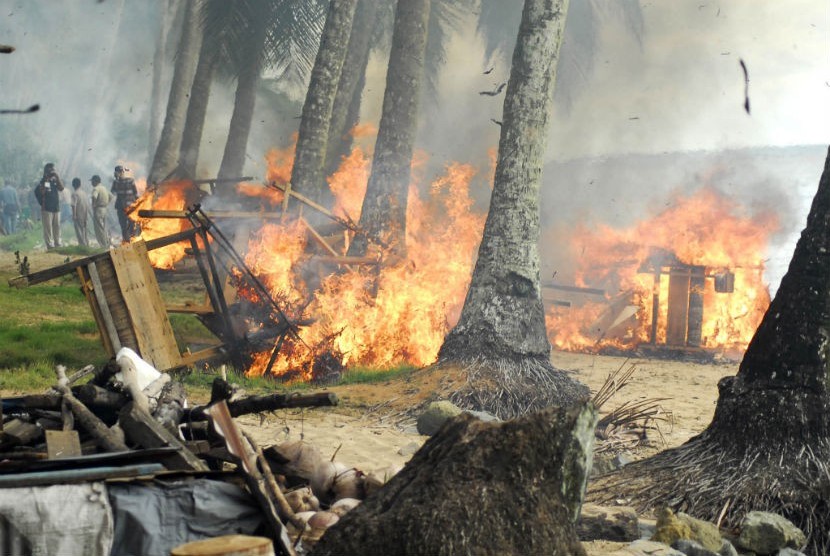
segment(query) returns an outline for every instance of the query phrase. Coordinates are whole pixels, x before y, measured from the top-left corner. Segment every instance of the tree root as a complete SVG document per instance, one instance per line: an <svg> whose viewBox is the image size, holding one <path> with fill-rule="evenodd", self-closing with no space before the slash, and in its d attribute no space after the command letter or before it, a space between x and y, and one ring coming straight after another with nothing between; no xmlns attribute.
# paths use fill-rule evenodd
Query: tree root
<svg viewBox="0 0 830 556"><path fill-rule="evenodd" d="M462 408L488 412L502 419L508 419L553 406L565 407L587 399L590 393L587 387L570 377L566 372L556 369L549 363L538 359L520 358L515 360L478 357L461 361L454 360L448 363L461 369L467 375L467 384L449 394L449 400Z"/></svg>

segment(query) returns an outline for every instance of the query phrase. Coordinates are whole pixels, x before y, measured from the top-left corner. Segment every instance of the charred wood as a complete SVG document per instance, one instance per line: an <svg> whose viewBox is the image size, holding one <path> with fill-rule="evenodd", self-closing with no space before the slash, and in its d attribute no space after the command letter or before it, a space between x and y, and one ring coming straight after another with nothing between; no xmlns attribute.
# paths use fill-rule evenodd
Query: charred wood
<svg viewBox="0 0 830 556"><path fill-rule="evenodd" d="M252 396L228 403L228 409L232 417L248 414L272 411L279 409L307 407L337 406L339 400L336 394L324 392L320 393L303 395L297 394L278 394L262 396ZM185 411L184 420L191 421L202 421L207 419L206 411L209 406L198 406Z"/></svg>

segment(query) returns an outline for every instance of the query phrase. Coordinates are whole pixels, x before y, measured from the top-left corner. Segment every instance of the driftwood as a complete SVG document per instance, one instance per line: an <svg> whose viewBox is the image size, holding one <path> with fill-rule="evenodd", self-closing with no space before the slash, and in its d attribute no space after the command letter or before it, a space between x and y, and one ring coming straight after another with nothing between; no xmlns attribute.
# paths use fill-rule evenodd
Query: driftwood
<svg viewBox="0 0 830 556"><path fill-rule="evenodd" d="M111 452L124 451L128 450L127 446L116 431L110 429L94 414L81 402L72 394L68 387L64 386L57 386L56 388L63 395L63 399L69 406L76 422L94 438L98 446L107 451Z"/></svg>
<svg viewBox="0 0 830 556"><path fill-rule="evenodd" d="M144 448L175 447L178 451L164 458L164 465L170 469L179 470L205 471L208 469L204 462L188 450L183 443L159 423L155 421L151 415L142 409L134 402L130 402L122 410L119 415L119 422L124 431L127 438L132 442Z"/></svg>
<svg viewBox="0 0 830 556"><path fill-rule="evenodd" d="M597 410L586 404L567 409L551 408L506 422L486 423L465 414L450 420L418 451L407 465L381 489L331 527L311 553L315 555L399 554L422 555L480 554L514 554L585 555L576 535L575 525L589 472Z"/></svg>
<svg viewBox="0 0 830 556"><path fill-rule="evenodd" d="M227 404L231 417L237 417L241 415L272 411L279 409L309 407L336 406L339 400L336 394L324 392L320 393L303 395L297 394L278 394L263 396L250 396ZM197 406L185 411L183 421L201 421L207 419L207 411L209 405L204 406Z"/></svg>
<svg viewBox="0 0 830 556"><path fill-rule="evenodd" d="M169 431L175 434L179 424L181 423L184 412L185 391L183 385L178 382L168 382L164 387L158 399L157 406L154 414L155 420L161 424Z"/></svg>

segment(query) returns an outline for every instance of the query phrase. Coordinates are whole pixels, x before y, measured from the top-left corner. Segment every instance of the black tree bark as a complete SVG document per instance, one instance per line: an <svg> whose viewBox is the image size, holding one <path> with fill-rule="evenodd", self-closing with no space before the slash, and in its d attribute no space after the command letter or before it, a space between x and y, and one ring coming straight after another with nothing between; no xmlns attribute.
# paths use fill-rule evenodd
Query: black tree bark
<svg viewBox="0 0 830 556"><path fill-rule="evenodd" d="M338 168L342 157L348 155L352 145L351 130L359 121L360 104L365 83L365 74L371 50L371 39L378 9L378 2L374 0L358 0L349 40L348 47L334 101L328 133L324 170L326 176L333 174Z"/></svg>
<svg viewBox="0 0 830 556"><path fill-rule="evenodd" d="M217 63L217 59L210 42L214 38L208 37L201 45L198 62L192 84L181 143L179 162L179 175L184 178L195 179L201 142L212 83Z"/></svg>
<svg viewBox="0 0 830 556"><path fill-rule="evenodd" d="M312 553L316 555L387 554L427 555L486 554L538 554L572 556L586 554L577 538L575 526L590 468L596 413L591 405L583 405L570 409L551 409L504 423L484 423L469 415L462 415L446 423L383 488L345 516L326 533Z"/></svg>
<svg viewBox="0 0 830 556"><path fill-rule="evenodd" d="M148 184L157 183L167 177L177 167L180 145L186 116L188 97L196 69L201 42L201 35L198 19L200 0L187 0L182 25L182 33L176 60L164 124L148 178Z"/></svg>
<svg viewBox="0 0 830 556"><path fill-rule="evenodd" d="M262 51L265 45L268 30L265 25L257 25L254 31L257 35L253 38L243 59L248 63L240 72L238 78L233 111L226 143L221 164L218 173L219 178L239 177L243 175L247 146L251 128L256 101L256 92L260 79L260 74L262 67Z"/></svg>

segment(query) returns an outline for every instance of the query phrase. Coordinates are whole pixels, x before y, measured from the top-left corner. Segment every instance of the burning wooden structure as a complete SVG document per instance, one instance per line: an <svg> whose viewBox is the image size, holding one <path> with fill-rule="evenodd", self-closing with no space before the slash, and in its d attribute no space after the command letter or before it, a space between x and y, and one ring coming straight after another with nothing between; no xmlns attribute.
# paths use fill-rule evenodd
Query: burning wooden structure
<svg viewBox="0 0 830 556"><path fill-rule="evenodd" d="M296 328L269 293L250 270L228 240L213 224L209 217L197 206L175 217L188 218L192 227L181 232L147 241L138 241L41 271L16 277L9 282L11 286L26 287L76 272L101 334L103 345L109 355L114 356L121 347L129 347L159 370L168 370L210 360L226 360L242 371L247 367L247 357L264 343L276 344L275 354L287 335L296 335ZM196 260L205 290L205 303L201 305L165 305L153 270L148 259L149 251L188 241L192 255ZM179 352L168 315L173 312L194 314L218 339L218 343L196 352ZM254 333L249 331L238 310L227 301L225 286L229 276L256 292L259 304L258 311L261 327Z"/></svg>

